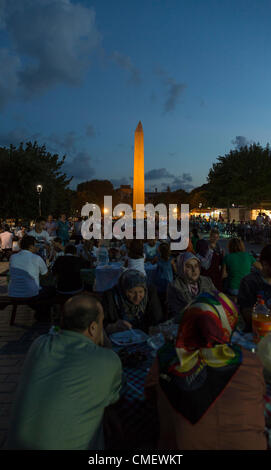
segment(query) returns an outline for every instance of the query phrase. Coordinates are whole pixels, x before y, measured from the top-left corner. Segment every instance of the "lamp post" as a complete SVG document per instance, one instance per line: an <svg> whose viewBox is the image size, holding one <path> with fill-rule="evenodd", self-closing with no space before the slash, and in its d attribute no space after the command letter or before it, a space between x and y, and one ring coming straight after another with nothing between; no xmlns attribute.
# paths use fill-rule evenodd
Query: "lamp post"
<svg viewBox="0 0 271 470"><path fill-rule="evenodd" d="M40 185L37 185L36 189L38 194L39 202L39 214L41 217L41 193L43 189L42 185L38 184Z"/></svg>

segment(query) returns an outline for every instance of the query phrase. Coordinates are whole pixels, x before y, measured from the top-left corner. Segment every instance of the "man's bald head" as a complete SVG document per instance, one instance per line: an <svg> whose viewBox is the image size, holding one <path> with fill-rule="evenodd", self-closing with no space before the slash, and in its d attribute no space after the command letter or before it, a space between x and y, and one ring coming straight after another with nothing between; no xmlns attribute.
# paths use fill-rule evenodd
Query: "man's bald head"
<svg viewBox="0 0 271 470"><path fill-rule="evenodd" d="M62 319L62 328L79 332L83 332L87 330L92 323L94 322L98 323L99 317L103 312L102 306L100 302L93 296L89 294L81 294L75 296L71 298L65 303L64 307L64 311Z"/></svg>

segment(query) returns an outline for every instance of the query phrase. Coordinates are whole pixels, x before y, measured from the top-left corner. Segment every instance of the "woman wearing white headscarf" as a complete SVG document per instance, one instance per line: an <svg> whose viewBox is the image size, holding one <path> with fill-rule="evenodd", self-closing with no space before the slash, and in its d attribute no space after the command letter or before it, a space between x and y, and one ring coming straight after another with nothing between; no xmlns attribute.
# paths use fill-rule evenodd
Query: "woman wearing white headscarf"
<svg viewBox="0 0 271 470"><path fill-rule="evenodd" d="M213 283L209 277L203 276L200 275L201 264L199 259L192 252L184 252L177 257L177 276L173 282L168 287L167 296L169 317L176 317L180 320L185 307L199 295L204 292L213 293L217 291Z"/></svg>

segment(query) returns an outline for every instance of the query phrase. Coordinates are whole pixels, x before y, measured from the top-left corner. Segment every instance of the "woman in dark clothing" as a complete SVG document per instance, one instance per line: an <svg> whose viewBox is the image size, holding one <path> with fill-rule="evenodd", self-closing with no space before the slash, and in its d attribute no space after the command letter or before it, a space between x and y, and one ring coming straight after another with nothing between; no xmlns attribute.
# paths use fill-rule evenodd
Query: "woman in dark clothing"
<svg viewBox="0 0 271 470"><path fill-rule="evenodd" d="M207 240L202 239L197 242L196 248L196 252L197 256L200 260L201 264L201 275L209 277L212 281L217 290L222 291L222 263L223 259L222 255L218 254L217 252L210 248Z"/></svg>
<svg viewBox="0 0 271 470"><path fill-rule="evenodd" d="M103 293L102 301L104 312L104 325L107 333L111 334L118 331L122 331L133 328L137 328L147 332L150 326L155 326L163 321L163 317L161 305L155 287L150 285L147 288L146 277L139 271L130 269L124 272L121 276L117 285L111 289Z"/></svg>

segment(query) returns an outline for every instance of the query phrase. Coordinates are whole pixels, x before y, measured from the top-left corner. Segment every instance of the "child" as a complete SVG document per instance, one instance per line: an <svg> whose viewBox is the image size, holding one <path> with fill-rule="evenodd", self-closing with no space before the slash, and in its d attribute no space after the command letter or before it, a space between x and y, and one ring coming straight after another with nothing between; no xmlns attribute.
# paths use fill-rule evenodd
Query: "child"
<svg viewBox="0 0 271 470"><path fill-rule="evenodd" d="M173 282L173 274L176 270L175 264L170 255L170 245L164 242L159 245L158 249L160 256L157 264L156 279L156 285L159 295L166 296L167 287L169 283Z"/></svg>
<svg viewBox="0 0 271 470"><path fill-rule="evenodd" d="M145 259L143 251L143 240L139 240L133 239L129 245L128 254L128 259L126 262L126 267L128 267L128 269L133 269L137 270L141 272L146 276L146 274L144 266Z"/></svg>

